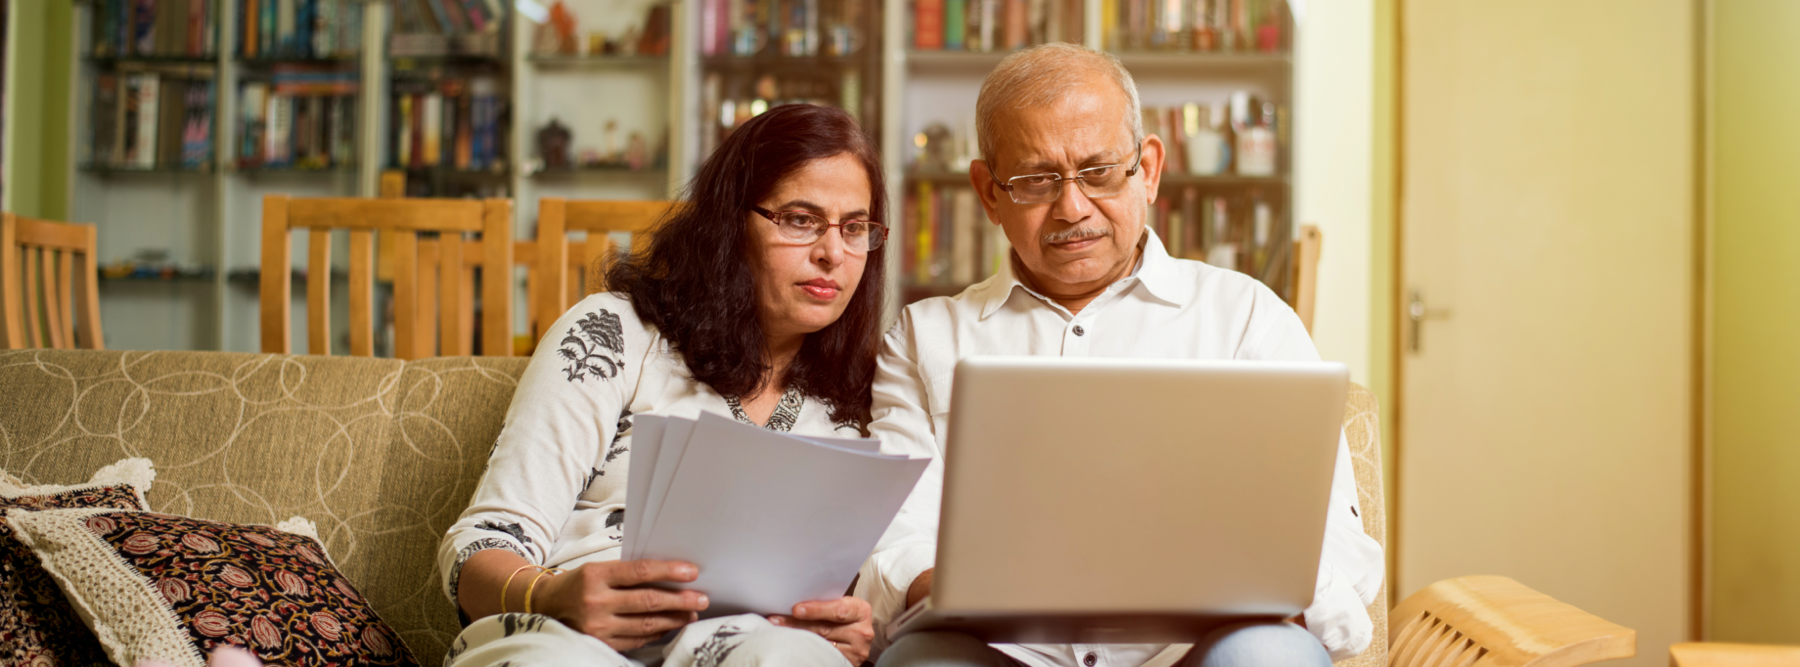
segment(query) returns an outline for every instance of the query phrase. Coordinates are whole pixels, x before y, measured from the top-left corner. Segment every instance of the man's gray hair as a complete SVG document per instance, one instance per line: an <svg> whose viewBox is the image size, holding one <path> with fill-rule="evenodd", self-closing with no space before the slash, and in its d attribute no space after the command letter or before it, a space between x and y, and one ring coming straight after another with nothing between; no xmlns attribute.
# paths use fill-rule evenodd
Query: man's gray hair
<svg viewBox="0 0 1800 667"><path fill-rule="evenodd" d="M1132 76L1113 55L1079 45L1059 42L1029 47L1009 55L986 77L979 93L976 112L976 131L981 158L992 168L995 154L993 138L996 120L1004 111L1046 105L1060 101L1086 84L1085 72L1098 71L1120 87L1128 101L1124 122L1135 143L1141 143L1144 135L1138 91Z"/></svg>

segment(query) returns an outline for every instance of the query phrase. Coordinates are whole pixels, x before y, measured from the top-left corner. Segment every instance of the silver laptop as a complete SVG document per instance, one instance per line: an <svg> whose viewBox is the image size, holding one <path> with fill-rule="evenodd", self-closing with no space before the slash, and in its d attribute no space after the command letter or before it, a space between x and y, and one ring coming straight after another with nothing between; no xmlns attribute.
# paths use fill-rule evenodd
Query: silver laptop
<svg viewBox="0 0 1800 667"><path fill-rule="evenodd" d="M890 636L931 629L958 630L992 642L1075 643L1174 642L1189 640L1217 625L1250 617L1289 617L1310 605L1318 570L1348 375L1343 364L1327 363L1020 357L978 357L962 360L955 371L934 586L929 598L891 623Z"/></svg>

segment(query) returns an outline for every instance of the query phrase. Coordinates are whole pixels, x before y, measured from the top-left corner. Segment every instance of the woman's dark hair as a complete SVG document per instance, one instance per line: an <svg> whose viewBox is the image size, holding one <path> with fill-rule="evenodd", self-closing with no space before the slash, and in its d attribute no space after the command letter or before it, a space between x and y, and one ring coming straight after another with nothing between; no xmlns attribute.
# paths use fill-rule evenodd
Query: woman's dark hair
<svg viewBox="0 0 1800 667"><path fill-rule="evenodd" d="M739 126L702 165L684 195L685 206L677 207L656 228L648 249L614 261L606 271L608 288L628 296L641 320L657 327L683 357L692 377L726 396L744 396L757 389L772 370L757 312L755 272L746 220L752 206L772 192L779 182L810 161L847 154L859 160L868 176L871 198L869 210L872 221L888 222L886 191L879 157L871 141L850 115L840 109L804 104L777 106ZM871 400L870 392L880 340L884 289L885 246L869 252L857 289L839 320L808 336L783 378L788 386L829 405L833 422L866 424Z"/></svg>

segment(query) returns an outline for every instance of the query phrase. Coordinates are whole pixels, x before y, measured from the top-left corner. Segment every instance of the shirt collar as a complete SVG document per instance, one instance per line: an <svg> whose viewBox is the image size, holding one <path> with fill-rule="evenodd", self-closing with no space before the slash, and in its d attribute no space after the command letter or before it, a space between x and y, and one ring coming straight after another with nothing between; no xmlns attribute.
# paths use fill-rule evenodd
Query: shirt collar
<svg viewBox="0 0 1800 667"><path fill-rule="evenodd" d="M1167 253L1162 242L1152 229L1146 226L1142 260L1137 268L1119 281L1137 280L1152 298L1171 306L1181 306L1192 297L1193 284L1180 279L1176 260ZM969 294L975 302L980 304L980 317L985 320L1009 300L1016 289L1030 292L1016 277L1014 264L1019 261L1015 252L1008 251L1008 262L1003 262L995 275L970 289Z"/></svg>

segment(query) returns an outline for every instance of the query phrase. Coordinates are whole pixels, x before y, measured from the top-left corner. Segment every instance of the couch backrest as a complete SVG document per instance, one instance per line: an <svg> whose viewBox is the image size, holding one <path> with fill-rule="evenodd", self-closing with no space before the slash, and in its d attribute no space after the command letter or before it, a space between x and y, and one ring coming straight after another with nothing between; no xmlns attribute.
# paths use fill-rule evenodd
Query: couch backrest
<svg viewBox="0 0 1800 667"><path fill-rule="evenodd" d="M436 665L459 629L453 608L441 593L433 563L439 539L464 508L482 472L526 358L438 358L405 363L390 359L191 352L114 352L29 350L0 353L0 468L28 483L76 483L117 459L139 456L153 460L158 476L147 498L156 511L230 522L271 524L298 514L314 521L331 556L426 665Z"/></svg>
<svg viewBox="0 0 1800 667"><path fill-rule="evenodd" d="M383 359L198 352L149 352L25 350L0 352L0 468L30 484L79 483L101 467L127 457L147 457L155 463L158 476L147 498L156 511L230 522L272 524L298 514L314 521L331 556L426 665L436 666L459 629L454 609L441 593L433 563L440 538L460 514L478 482L527 358L449 357L405 362ZM1387 546L1377 402L1372 392L1352 384L1344 419L1366 532ZM1380 667L1386 663L1386 590L1368 609L1375 623L1373 643L1362 655L1338 663L1338 667Z"/></svg>

